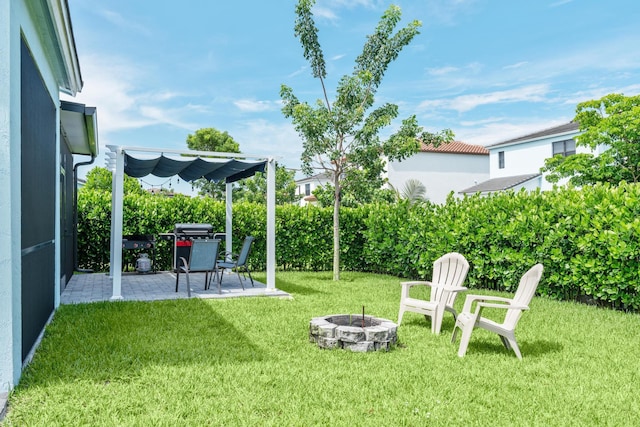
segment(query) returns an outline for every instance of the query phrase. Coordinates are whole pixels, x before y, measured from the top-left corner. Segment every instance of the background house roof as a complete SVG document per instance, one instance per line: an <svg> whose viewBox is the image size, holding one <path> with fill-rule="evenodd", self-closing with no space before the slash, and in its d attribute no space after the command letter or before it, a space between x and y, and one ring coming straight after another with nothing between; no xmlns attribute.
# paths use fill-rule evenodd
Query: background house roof
<svg viewBox="0 0 640 427"><path fill-rule="evenodd" d="M535 139L555 135L571 132L579 131L579 123L574 121L561 125L549 128L529 134L512 139L493 144L487 145L487 147L491 148L503 145Z"/></svg>
<svg viewBox="0 0 640 427"><path fill-rule="evenodd" d="M479 145L475 145L467 144L463 142L459 141L454 141L449 143L443 144L437 147L434 147L433 144L427 144L421 143L420 151L423 152L445 153L454 154L462 154L485 155L489 155L489 151L484 147Z"/></svg>
<svg viewBox="0 0 640 427"><path fill-rule="evenodd" d="M481 192L479 193L507 190L532 179L539 177L540 173L530 174L497 178L494 178L463 190L459 192L464 194L475 193Z"/></svg>

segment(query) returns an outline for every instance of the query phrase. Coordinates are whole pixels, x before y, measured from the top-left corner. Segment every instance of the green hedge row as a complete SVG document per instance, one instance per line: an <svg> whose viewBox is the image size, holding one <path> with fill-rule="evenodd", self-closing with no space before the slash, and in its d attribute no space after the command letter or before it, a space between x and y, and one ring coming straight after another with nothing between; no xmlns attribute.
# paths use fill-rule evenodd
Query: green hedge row
<svg viewBox="0 0 640 427"><path fill-rule="evenodd" d="M432 260L449 251L461 252L471 265L467 283L468 287L514 291L522 274L537 262L544 263L545 270L538 292L556 299L590 301L617 308L637 310L640 306L640 185L623 184L618 187L600 185L579 190L565 188L551 192L517 193L503 193L487 197L474 196L459 200L450 199L445 205L415 208L380 206L374 207L366 220L365 256L372 270L405 277L429 277Z"/></svg>
<svg viewBox="0 0 640 427"><path fill-rule="evenodd" d="M147 196L126 195L123 202L123 235L138 234L153 234L157 241L156 262L159 269L170 269L173 261L172 243L156 238L162 233L172 232L176 223L209 223L218 231L225 231L225 204L209 198L191 198L180 195L171 198ZM276 250L278 266L283 269L321 271L331 270L333 257L332 210L312 207L304 208L292 205L277 206L276 219ZM79 268L105 272L109 265L111 202L110 193L99 191L82 191L78 199L78 232ZM264 269L266 265L266 209L263 205L241 203L233 205L233 251L239 250L245 235L252 235L256 238L250 259L253 269ZM362 255L364 243L363 229L367 208L345 209L342 216L342 248L343 268L350 270L366 270ZM123 255L132 265L137 255L134 251L124 251Z"/></svg>
<svg viewBox="0 0 640 427"><path fill-rule="evenodd" d="M403 203L365 206L341 211L341 252L343 269L384 273L406 278L430 277L433 260L447 252L461 252L471 264L467 282L468 287L514 291L522 274L535 263L542 262L546 268L538 292L556 299L587 300L618 308L636 310L640 308L640 185L623 184L616 187L600 185L579 190L565 188L548 192L501 193L488 197L451 198L443 205ZM332 210L314 207L289 206L276 207L276 259L279 268L319 271L332 269ZM224 230L224 203L204 198L178 196L171 198L126 195L124 203L124 234L157 234L172 231L176 222L211 223L216 230ZM86 191L79 198L79 227L80 267L101 270L107 269L109 256L110 194ZM256 240L251 259L253 269L263 269L266 263L266 213L263 205L235 204L234 209L233 236L236 250L245 235L254 235ZM157 251L157 264L165 270L172 264L170 243L163 241Z"/></svg>

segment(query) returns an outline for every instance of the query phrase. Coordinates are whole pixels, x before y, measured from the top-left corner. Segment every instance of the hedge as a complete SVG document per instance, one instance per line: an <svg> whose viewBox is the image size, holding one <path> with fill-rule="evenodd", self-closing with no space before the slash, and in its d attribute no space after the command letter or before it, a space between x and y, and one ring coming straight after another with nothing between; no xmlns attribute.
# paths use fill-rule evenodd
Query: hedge
<svg viewBox="0 0 640 427"><path fill-rule="evenodd" d="M542 262L546 268L537 292L555 299L589 301L621 309L636 310L640 308L639 282L640 252L640 185L624 183L618 186L598 185L581 189L565 188L547 192L506 192L484 197L478 195L461 199L450 197L444 205L426 203L411 205L405 202L341 209L341 269L378 272L409 279L429 278L434 260L446 252L455 251L462 253L471 265L467 281L468 287L514 291L522 274L535 263ZM332 269L332 208L287 205L276 207L276 261L279 269L321 271ZM224 230L225 207L223 203L207 198L140 196L129 195L124 198L123 234L156 234L172 231L177 222L211 223L215 230ZM79 198L79 225L80 267L100 271L107 270L109 261L110 193L82 191ZM251 259L252 269L264 269L266 262L266 211L263 205L235 204L233 225L234 247L239 248L243 237L250 234L256 237ZM159 242L156 261L162 269L168 269L172 261L170 242Z"/></svg>

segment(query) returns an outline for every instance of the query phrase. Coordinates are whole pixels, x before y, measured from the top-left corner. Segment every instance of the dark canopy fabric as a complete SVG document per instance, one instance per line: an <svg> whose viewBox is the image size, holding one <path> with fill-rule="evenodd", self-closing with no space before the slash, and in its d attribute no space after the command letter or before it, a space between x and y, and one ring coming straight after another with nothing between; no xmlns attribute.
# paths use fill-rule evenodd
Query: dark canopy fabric
<svg viewBox="0 0 640 427"><path fill-rule="evenodd" d="M228 184L253 175L258 172L264 172L267 161L252 161L216 158L206 159L199 157L175 159L161 155L155 158L145 159L136 158L125 152L124 161L124 171L128 176L139 178L149 175L161 177L170 177L176 175L188 182L204 177L210 181L218 182L224 180Z"/></svg>

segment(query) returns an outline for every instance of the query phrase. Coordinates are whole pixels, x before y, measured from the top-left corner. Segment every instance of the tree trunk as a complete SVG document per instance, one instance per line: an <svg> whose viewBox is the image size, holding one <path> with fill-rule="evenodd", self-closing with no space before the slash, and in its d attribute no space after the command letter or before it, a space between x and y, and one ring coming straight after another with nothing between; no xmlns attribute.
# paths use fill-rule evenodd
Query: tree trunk
<svg viewBox="0 0 640 427"><path fill-rule="evenodd" d="M341 201L340 196L341 188L340 190L339 176L334 177L334 187L335 191L333 219L333 245L334 249L333 260L333 281L340 281L340 232L339 213Z"/></svg>

